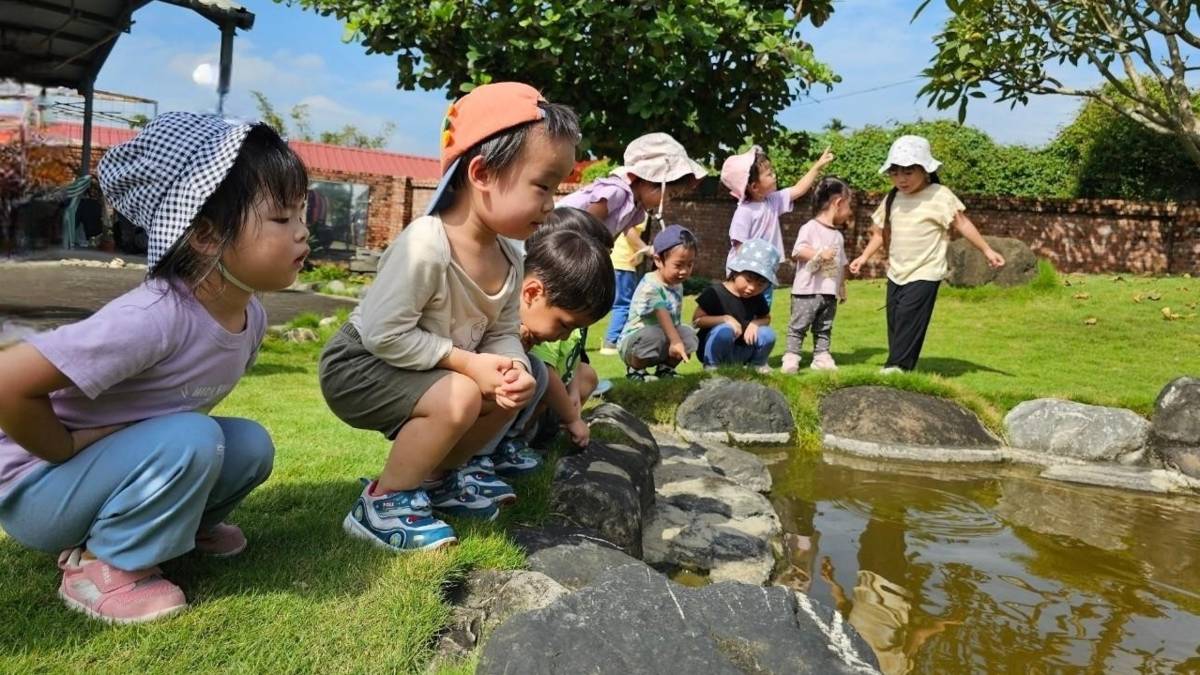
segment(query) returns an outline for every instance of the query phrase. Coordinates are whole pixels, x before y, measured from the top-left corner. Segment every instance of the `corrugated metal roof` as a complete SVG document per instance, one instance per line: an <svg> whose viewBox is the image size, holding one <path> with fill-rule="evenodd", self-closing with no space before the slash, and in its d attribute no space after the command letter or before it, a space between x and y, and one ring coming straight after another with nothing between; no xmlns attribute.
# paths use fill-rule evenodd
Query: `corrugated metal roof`
<svg viewBox="0 0 1200 675"><path fill-rule="evenodd" d="M353 148L302 141L289 141L290 145L310 169L372 175L407 176L415 179L437 181L440 177L440 164L438 159L380 150ZM107 148L130 139L136 134L138 130L96 125L93 129L93 145L97 148ZM41 133L49 139L78 143L82 140L82 124L59 121L46 126Z"/></svg>

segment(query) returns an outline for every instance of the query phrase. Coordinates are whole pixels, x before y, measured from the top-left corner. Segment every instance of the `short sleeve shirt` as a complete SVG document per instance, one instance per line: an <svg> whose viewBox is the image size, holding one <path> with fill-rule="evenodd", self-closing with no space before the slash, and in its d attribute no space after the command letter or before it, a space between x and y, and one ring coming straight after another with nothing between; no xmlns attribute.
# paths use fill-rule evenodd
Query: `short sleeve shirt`
<svg viewBox="0 0 1200 675"><path fill-rule="evenodd" d="M568 195L557 202L556 206L566 206L587 210L589 205L601 201L606 203L608 214L604 221L611 234L616 237L628 229L645 222L647 213L636 205L632 188L626 180L616 176L609 176L600 179Z"/></svg>
<svg viewBox="0 0 1200 675"><path fill-rule="evenodd" d="M744 201L739 204L731 221L729 235L731 246L727 259L727 266L735 252L731 244L744 242L753 239L762 239L772 243L780 255L781 259L786 257L780 220L781 215L792 211L793 206L788 189L772 192L762 201Z"/></svg>
<svg viewBox="0 0 1200 675"><path fill-rule="evenodd" d="M662 282L657 273L652 272L643 276L635 290L632 297L627 321L621 335L622 341L646 326L659 324L656 313L657 309L666 309L675 325L680 325L683 300L683 285L670 286Z"/></svg>
<svg viewBox="0 0 1200 675"><path fill-rule="evenodd" d="M837 295L844 276L845 267L848 263L844 248L844 235L838 230L827 226L813 218L800 228L793 250L793 256L803 245L818 253L830 248L835 251L834 265L835 270L832 274L822 270L810 271L805 264L798 264L791 291L795 295Z"/></svg>
<svg viewBox="0 0 1200 675"><path fill-rule="evenodd" d="M957 214L966 208L948 187L938 184L931 184L912 196L898 191L893 202L889 225L891 229L887 275L890 280L901 285L914 281L940 281L947 275L947 248L949 241L949 232ZM884 228L886 199L871 216L875 226Z"/></svg>
<svg viewBox="0 0 1200 675"><path fill-rule="evenodd" d="M697 297L697 307L703 310L708 316L732 316L740 323L743 331L753 320L769 316L770 309L762 293L749 298L741 298L734 295L726 288L723 282L714 282ZM700 330L698 337L700 345L704 344L712 328L705 328Z"/></svg>

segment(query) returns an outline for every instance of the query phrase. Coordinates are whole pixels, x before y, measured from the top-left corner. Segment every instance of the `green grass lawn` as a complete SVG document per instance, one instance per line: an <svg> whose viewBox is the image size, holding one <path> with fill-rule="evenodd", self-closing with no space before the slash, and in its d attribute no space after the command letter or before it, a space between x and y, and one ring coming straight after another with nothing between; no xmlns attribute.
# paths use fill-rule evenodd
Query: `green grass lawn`
<svg viewBox="0 0 1200 675"><path fill-rule="evenodd" d="M26 551L0 537L0 672L363 671L412 671L427 664L434 635L449 613L441 589L474 567L520 567L522 555L503 534L508 525L537 521L545 512L549 471L518 484L523 501L495 524L460 528L463 543L449 552L397 557L344 537L339 525L359 489L356 477L377 472L389 444L375 434L348 429L325 409L316 382L317 346L268 341L254 370L216 412L258 418L272 432L278 451L274 476L233 514L250 539L251 547L237 559L218 561L189 556L165 565L166 573L184 587L194 608L180 617L143 627L109 628L65 609L54 595L59 578L52 556ZM996 429L1003 412L1025 398L1049 396L1128 406L1148 415L1158 390L1175 375L1200 372L1200 318L1162 319L1163 305L1183 316L1196 314L1200 280L1183 278L1151 279L1070 276L1070 288L1051 278L1038 289L942 291L919 373L882 380L876 373L885 358L884 284L855 281L835 323L834 354L842 369L835 375L770 376L797 409L798 445L805 452L818 448L816 405L821 393L840 386L880 382L955 398L974 408ZM699 366L691 362L677 381L632 385L620 380L613 396L648 417L670 420L674 406L699 379ZM623 378L617 358L593 355L593 362L604 377ZM774 324L782 339L787 320L787 295L779 293ZM590 333L595 348L603 331L602 325Z"/></svg>

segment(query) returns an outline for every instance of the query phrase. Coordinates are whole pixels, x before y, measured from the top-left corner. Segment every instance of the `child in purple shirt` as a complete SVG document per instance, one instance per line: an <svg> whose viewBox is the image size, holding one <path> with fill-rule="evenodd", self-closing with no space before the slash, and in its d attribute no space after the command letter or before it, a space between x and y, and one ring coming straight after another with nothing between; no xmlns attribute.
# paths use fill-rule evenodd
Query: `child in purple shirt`
<svg viewBox="0 0 1200 675"><path fill-rule="evenodd" d="M0 354L0 525L17 543L57 555L63 577L58 593L69 607L113 624L141 622L175 614L188 606L181 588L163 578L158 564L191 551L224 557L240 554L247 542L240 529L223 521L239 502L270 475L275 450L267 431L257 421L208 415L253 363L266 328L266 315L254 293L284 289L293 282L309 251L303 206L309 180L302 162L268 125L230 122L210 114L164 113L133 139L108 150L99 165L101 189L117 210L149 232L148 280L84 320L34 337Z"/></svg>
<svg viewBox="0 0 1200 675"><path fill-rule="evenodd" d="M793 186L779 191L775 173L768 157L759 146L752 146L748 151L727 158L722 167L721 182L739 202L731 221L729 235L731 246L727 259L726 276L732 271L727 267L743 242L753 239L763 239L773 244L782 259L785 255L780 217L792 210L793 202L808 192L822 170L835 159L828 147L804 176ZM769 307L772 301L773 287L769 286L763 294Z"/></svg>
<svg viewBox="0 0 1200 675"><path fill-rule="evenodd" d="M556 205L573 207L586 211L604 222L613 238L625 237L636 259L650 250L636 228L647 220L647 212L657 210L658 220L662 220L663 207L671 195L687 191L708 172L689 157L684 147L666 133L651 133L637 138L626 147L623 165L614 169L610 175L583 187L559 201ZM621 269L623 261L614 260L617 293L608 329L603 340L601 353L614 354L626 321L634 289L640 281L632 263L628 269Z"/></svg>

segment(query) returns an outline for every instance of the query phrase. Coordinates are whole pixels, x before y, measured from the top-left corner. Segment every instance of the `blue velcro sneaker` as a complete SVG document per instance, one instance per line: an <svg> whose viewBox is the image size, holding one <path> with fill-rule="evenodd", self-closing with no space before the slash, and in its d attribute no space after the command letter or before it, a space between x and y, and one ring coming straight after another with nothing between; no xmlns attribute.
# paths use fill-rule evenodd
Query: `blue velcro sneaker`
<svg viewBox="0 0 1200 675"><path fill-rule="evenodd" d="M441 481L435 484L425 484L433 510L440 515L453 517L477 519L489 521L495 520L499 512L498 506L490 499L481 494L478 486L463 483L459 471L449 471Z"/></svg>
<svg viewBox="0 0 1200 675"><path fill-rule="evenodd" d="M431 502L424 490L418 489L394 492L376 496L370 495L374 482L362 478L365 487L343 522L343 528L350 536L365 540L379 547L398 552L430 550L457 543L457 538L452 528L432 515Z"/></svg>
<svg viewBox="0 0 1200 675"><path fill-rule="evenodd" d="M517 500L517 496L512 487L497 477L495 467L491 457L485 455L473 457L464 467L458 469L461 483L466 486L474 486L478 493L500 506L513 505Z"/></svg>
<svg viewBox="0 0 1200 675"><path fill-rule="evenodd" d="M542 461L539 455L535 452L523 441L515 439L504 439L492 457L496 473L502 476L513 476L525 474L536 470L541 466Z"/></svg>

